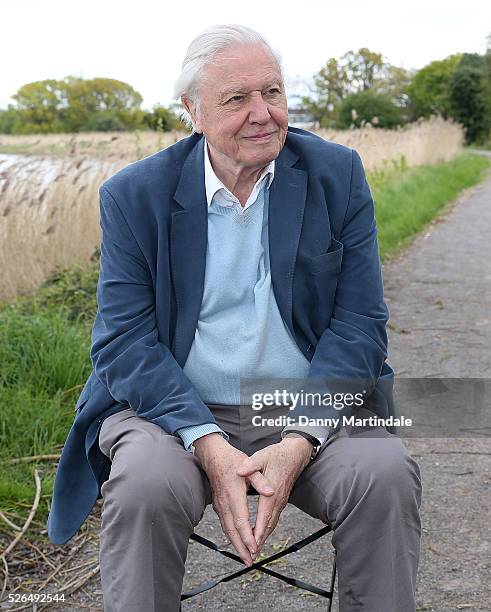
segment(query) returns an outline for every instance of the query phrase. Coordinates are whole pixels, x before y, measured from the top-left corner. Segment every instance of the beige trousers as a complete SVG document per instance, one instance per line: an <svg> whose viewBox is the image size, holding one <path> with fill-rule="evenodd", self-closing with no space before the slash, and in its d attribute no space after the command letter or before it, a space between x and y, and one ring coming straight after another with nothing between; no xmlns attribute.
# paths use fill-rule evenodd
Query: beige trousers
<svg viewBox="0 0 491 612"><path fill-rule="evenodd" d="M415 587L419 560L421 531L420 510L422 490L420 468L399 437L380 427L368 429L345 427L327 441L313 462L306 467L294 485L288 502L333 528L332 542L337 554L339 606L341 612L415 612ZM161 427L137 415L129 408L105 418L99 436L99 448L112 462L109 477L102 486L103 505L100 539L100 569L105 612L178 612L189 537L202 518L206 505L212 502L209 482L197 458L185 450L179 437L167 434ZM249 455L266 446L280 441L281 427L258 427L253 425L251 406L208 405L221 428L229 434L231 444ZM268 409L268 417L286 414L284 407L274 406Z"/></svg>

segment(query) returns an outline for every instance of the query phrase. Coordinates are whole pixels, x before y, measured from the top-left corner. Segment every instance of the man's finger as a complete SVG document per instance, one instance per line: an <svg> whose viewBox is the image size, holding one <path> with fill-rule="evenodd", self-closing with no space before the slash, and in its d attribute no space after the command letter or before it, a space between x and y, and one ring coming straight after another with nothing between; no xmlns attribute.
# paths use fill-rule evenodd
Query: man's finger
<svg viewBox="0 0 491 612"><path fill-rule="evenodd" d="M254 530L254 535L255 539L259 540L258 549L258 555L265 543L276 527L280 515L279 508L275 506L275 509L263 532L260 536L256 534L255 527Z"/></svg>
<svg viewBox="0 0 491 612"><path fill-rule="evenodd" d="M250 482L259 495L263 495L270 496L274 494L274 490L269 481L261 472L254 472L249 478Z"/></svg>
<svg viewBox="0 0 491 612"><path fill-rule="evenodd" d="M249 520L249 514L247 502L247 497L244 491L244 494L238 497L233 497L229 502L234 526L251 555L254 555L257 551L257 544L255 540Z"/></svg>
<svg viewBox="0 0 491 612"><path fill-rule="evenodd" d="M234 547L241 558L247 566L251 566L253 562L251 554L247 547L244 543L241 536L235 526L233 516L231 512L228 512L222 516L219 516L223 531L226 536Z"/></svg>
<svg viewBox="0 0 491 612"><path fill-rule="evenodd" d="M268 497L260 496L258 506L254 531L254 537L258 547L260 549L267 536L265 536L266 531L272 519L275 503L274 497Z"/></svg>

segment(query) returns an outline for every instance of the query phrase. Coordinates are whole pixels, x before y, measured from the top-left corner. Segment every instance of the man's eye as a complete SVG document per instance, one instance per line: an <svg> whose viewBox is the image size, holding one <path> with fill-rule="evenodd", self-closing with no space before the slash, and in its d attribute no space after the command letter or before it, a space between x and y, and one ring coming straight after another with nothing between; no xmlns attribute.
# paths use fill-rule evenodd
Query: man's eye
<svg viewBox="0 0 491 612"><path fill-rule="evenodd" d="M241 95L237 95L232 97L227 101L230 102L235 102L240 101L245 97Z"/></svg>
<svg viewBox="0 0 491 612"><path fill-rule="evenodd" d="M277 88L272 88L267 91L268 95L276 95L282 92Z"/></svg>

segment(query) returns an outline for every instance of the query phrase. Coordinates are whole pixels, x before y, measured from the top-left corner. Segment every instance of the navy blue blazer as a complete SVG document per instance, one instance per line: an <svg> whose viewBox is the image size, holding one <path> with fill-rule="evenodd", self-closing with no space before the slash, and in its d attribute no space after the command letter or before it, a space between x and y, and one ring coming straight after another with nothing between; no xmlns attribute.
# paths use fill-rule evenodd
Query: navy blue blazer
<svg viewBox="0 0 491 612"><path fill-rule="evenodd" d="M98 310L93 327L90 355L93 368L75 406L76 413L58 464L47 528L52 543L63 544L75 534L101 496L100 487L109 476L110 462L100 451L97 441L102 419L129 406L140 416L160 426L171 435L182 427L216 421L182 370L193 342L203 294L207 241L207 209L205 193L203 135L195 133L171 146L122 169L103 183L100 189L101 258L97 294ZM393 415L393 371L386 361L388 309L384 301L373 200L358 152L345 146L325 140L309 132L289 126L285 143L275 163L275 177L270 188L269 230L270 259L273 291L282 317L302 352L310 362L309 377L358 380L371 401L370 409L382 417ZM335 410L327 407L325 416L339 417Z"/></svg>

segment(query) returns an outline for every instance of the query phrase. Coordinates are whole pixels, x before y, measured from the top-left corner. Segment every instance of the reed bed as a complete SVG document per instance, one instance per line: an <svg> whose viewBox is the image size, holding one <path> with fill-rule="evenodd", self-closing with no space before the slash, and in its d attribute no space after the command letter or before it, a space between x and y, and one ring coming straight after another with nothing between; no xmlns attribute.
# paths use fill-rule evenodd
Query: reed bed
<svg viewBox="0 0 491 612"><path fill-rule="evenodd" d="M175 131L168 132L144 131L103 133L97 132L73 134L23 135L6 135L0 134L0 153L19 154L31 154L69 158L89 157L109 161L115 161L124 160L128 162L145 157L174 143L191 134L185 130Z"/></svg>
<svg viewBox="0 0 491 612"><path fill-rule="evenodd" d="M366 170L370 171L382 168L390 162L403 158L408 167L427 165L432 165L442 162L449 161L462 152L465 140L463 129L461 125L451 120L445 120L439 116L435 116L428 120L421 120L395 130L373 128L369 123L361 129L343 130L318 130L316 133L326 139L341 143L358 151L361 156Z"/></svg>
<svg viewBox="0 0 491 612"><path fill-rule="evenodd" d="M2 268L2 283L0 287L0 301L6 301L36 289L52 274L74 264L84 264L89 260L100 240L98 198L99 185L125 163L105 162L101 160L48 158L36 156L0 156L0 264Z"/></svg>
<svg viewBox="0 0 491 612"><path fill-rule="evenodd" d="M9 301L17 296L33 292L51 275L77 264L83 265L89 261L100 241L98 189L102 182L124 166L170 145L187 136L188 131L166 133L152 132L16 136L0 135L0 254L3 281L0 287L0 301ZM406 166L431 165L450 160L462 151L464 141L462 128L458 124L435 117L395 131L376 129L370 126L355 130L339 131L322 130L317 132L322 137L354 148L361 154L366 171L382 170L389 164L403 160Z"/></svg>

